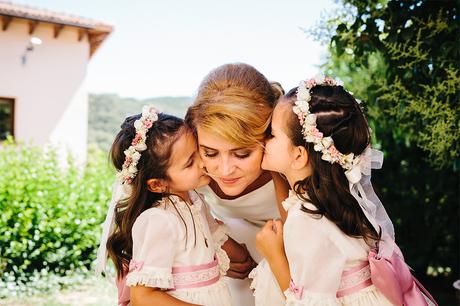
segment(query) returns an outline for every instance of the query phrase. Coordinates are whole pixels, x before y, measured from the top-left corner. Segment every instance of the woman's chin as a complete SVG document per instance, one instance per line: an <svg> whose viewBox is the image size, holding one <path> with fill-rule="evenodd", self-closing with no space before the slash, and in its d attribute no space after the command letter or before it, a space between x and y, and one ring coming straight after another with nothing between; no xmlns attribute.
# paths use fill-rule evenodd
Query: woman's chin
<svg viewBox="0 0 460 306"><path fill-rule="evenodd" d="M237 196L243 192L246 189L247 185L248 184L243 184L242 182L238 182L231 184L225 183L221 181L218 178L217 183L219 186L219 187L224 194L228 196Z"/></svg>

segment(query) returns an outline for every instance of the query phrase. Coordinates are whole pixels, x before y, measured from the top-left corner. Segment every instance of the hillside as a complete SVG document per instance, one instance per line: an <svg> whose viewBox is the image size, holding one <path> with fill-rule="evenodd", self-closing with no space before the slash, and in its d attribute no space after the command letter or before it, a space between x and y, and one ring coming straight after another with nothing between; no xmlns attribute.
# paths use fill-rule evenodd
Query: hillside
<svg viewBox="0 0 460 306"><path fill-rule="evenodd" d="M108 150L125 117L141 112L142 106L152 104L160 110L177 116L183 118L189 105L193 102L191 97L160 97L141 100L130 98L123 98L113 94L89 94L89 115L88 140L89 144L95 144L104 150Z"/></svg>

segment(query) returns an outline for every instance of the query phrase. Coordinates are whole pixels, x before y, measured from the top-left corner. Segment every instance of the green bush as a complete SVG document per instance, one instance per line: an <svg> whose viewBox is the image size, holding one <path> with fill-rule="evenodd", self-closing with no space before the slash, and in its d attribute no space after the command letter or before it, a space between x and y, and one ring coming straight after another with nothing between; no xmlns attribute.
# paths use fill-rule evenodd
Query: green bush
<svg viewBox="0 0 460 306"><path fill-rule="evenodd" d="M34 287L33 283L45 290L46 284L39 285L40 279L48 279L47 283L54 277L64 276L74 271L88 271L95 258L101 229L100 225L103 221L110 198L113 171L109 166L106 153L95 150L90 150L87 164L81 168L71 156L66 162L60 161L55 148L44 148L23 144L15 144L11 139L2 143L0 150L0 235L0 296L6 292L29 291L28 287Z"/></svg>

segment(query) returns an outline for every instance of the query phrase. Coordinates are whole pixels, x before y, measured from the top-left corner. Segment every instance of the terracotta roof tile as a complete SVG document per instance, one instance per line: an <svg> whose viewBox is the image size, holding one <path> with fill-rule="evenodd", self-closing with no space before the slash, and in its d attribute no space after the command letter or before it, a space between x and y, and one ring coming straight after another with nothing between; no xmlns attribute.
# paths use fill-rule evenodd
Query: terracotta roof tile
<svg viewBox="0 0 460 306"><path fill-rule="evenodd" d="M80 28L88 32L91 48L90 55L92 55L108 35L113 31L113 27L111 25L95 20L87 18L75 16L63 13L55 12L44 9L32 7L24 5L15 4L9 1L0 1L0 17L5 16L5 17L25 19L41 22Z"/></svg>
<svg viewBox="0 0 460 306"><path fill-rule="evenodd" d="M4 15L14 17L59 24L72 26L103 31L111 32L113 28L109 25L92 19L75 16L63 13L54 12L49 10L36 8L24 5L20 5L5 1L0 1L0 15Z"/></svg>

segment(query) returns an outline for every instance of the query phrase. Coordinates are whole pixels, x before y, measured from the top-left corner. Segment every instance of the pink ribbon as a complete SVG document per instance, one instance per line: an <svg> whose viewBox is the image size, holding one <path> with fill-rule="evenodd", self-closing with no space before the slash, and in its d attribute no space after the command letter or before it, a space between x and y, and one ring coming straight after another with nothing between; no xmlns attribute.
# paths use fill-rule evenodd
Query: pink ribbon
<svg viewBox="0 0 460 306"><path fill-rule="evenodd" d="M411 273L403 258L399 248L396 244L391 258L386 258L380 257L375 250L371 250L369 254L369 261L371 272L371 276L372 282L375 286L392 304L397 305L424 306L428 306L428 304L424 297L424 295L436 305L438 305L431 295L428 292L415 278Z"/></svg>
<svg viewBox="0 0 460 306"><path fill-rule="evenodd" d="M125 306L129 305L130 301L130 287L126 285L127 271L131 272L135 270L140 271L145 263L142 261L136 262L135 260L131 260L129 264L128 269L126 269L126 265L124 268L125 272L123 277L121 278L117 278L116 280L116 284L118 292L118 305L121 306Z"/></svg>
<svg viewBox="0 0 460 306"><path fill-rule="evenodd" d="M116 283L118 294L118 306L128 306L130 302L130 289L131 288L126 285L126 277L128 272L126 271L128 267L127 268L125 264L124 266L124 276L116 279ZM131 267L131 263L130 261L130 265Z"/></svg>
<svg viewBox="0 0 460 306"><path fill-rule="evenodd" d="M290 286L289 288L290 290L298 300L301 300L303 296L303 286L299 287L296 286L292 279L290 281Z"/></svg>
<svg viewBox="0 0 460 306"><path fill-rule="evenodd" d="M141 270L144 264L144 262L142 261L136 262L135 260L131 260L129 264L129 272L135 271L133 270L139 271Z"/></svg>

